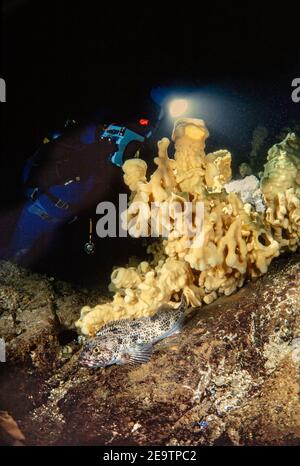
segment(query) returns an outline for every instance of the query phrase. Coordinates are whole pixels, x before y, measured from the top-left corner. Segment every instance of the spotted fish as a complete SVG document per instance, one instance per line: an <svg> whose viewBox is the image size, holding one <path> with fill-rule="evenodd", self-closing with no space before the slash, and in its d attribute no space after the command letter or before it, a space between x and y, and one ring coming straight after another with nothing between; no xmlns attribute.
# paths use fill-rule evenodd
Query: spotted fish
<svg viewBox="0 0 300 466"><path fill-rule="evenodd" d="M177 309L175 309L165 304L161 305L153 316L149 317L143 317L136 320L125 319L109 323L98 331L95 338L90 339L83 347L79 360L81 365L93 368L99 368L108 366L113 364L144 363L150 359L153 350L153 346L159 341L180 332L182 328L187 305L185 296L182 294L181 302Z"/></svg>

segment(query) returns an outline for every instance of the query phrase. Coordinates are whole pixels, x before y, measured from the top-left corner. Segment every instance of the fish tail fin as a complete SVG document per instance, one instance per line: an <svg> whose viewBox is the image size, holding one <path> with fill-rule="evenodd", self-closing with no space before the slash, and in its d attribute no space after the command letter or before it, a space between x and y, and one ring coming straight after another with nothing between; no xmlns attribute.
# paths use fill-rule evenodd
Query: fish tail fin
<svg viewBox="0 0 300 466"><path fill-rule="evenodd" d="M179 305L175 311L176 315L177 314L176 318L177 317L176 321L172 327L170 329L164 336L164 338L180 333L182 331L184 323L187 307L187 300L184 294L185 293L182 293L181 300Z"/></svg>
<svg viewBox="0 0 300 466"><path fill-rule="evenodd" d="M178 317L178 321L182 321L184 318L186 314L187 306L187 299L183 292L181 298L181 300L179 305L175 310L175 311Z"/></svg>
<svg viewBox="0 0 300 466"><path fill-rule="evenodd" d="M156 341L152 343L156 343L161 340L175 335L180 333L182 330L184 326L185 316L186 315L187 303L186 297L182 293L181 301L177 309L171 311L172 313L172 318L173 316L174 318L175 316L175 321L171 328L162 335L158 337ZM175 313L177 314L174 316L174 312Z"/></svg>
<svg viewBox="0 0 300 466"><path fill-rule="evenodd" d="M161 336L158 340L159 341L162 339L164 339L175 335L180 333L182 331L183 327L184 318L182 314L182 317L179 319L177 321L170 329Z"/></svg>

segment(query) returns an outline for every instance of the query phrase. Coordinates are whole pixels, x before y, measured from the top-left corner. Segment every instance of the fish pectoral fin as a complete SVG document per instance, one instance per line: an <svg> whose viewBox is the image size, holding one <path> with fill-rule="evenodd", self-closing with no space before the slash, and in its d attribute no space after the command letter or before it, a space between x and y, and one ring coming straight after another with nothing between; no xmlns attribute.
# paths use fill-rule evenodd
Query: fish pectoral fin
<svg viewBox="0 0 300 466"><path fill-rule="evenodd" d="M149 361L153 353L153 346L151 345L140 345L131 349L125 354L124 353L124 358L128 363L133 364L140 364L145 363Z"/></svg>

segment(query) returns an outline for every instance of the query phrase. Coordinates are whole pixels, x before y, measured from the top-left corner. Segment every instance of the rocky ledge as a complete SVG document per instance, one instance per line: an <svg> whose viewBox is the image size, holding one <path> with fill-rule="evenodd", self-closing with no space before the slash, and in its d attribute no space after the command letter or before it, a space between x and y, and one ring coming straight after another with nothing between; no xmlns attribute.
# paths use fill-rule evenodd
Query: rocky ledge
<svg viewBox="0 0 300 466"><path fill-rule="evenodd" d="M7 363L0 363L1 408L10 414L17 423L24 436L23 443L30 445L69 445L73 444L142 445L300 445L300 254L275 260L266 276L254 283L249 283L237 293L194 311L181 334L160 343L149 363L139 366L117 366L96 370L83 368L78 365L79 346L75 341L74 323L83 304L100 302L103 298L101 292L76 289L70 285L37 275L33 275L8 263L0 264L0 334L7 343ZM0 422L0 443L13 443L12 437Z"/></svg>

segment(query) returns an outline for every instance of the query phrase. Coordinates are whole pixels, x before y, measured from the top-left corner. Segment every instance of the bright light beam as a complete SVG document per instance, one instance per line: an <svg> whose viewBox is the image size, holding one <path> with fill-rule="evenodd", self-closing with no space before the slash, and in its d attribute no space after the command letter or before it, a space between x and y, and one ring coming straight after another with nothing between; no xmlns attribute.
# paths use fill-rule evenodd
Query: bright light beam
<svg viewBox="0 0 300 466"><path fill-rule="evenodd" d="M188 103L186 99L176 99L172 101L171 102L169 106L169 112L172 118L176 118L183 115L187 110L188 106Z"/></svg>

